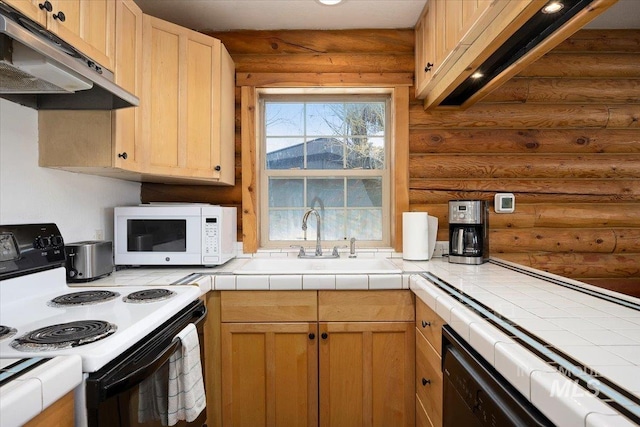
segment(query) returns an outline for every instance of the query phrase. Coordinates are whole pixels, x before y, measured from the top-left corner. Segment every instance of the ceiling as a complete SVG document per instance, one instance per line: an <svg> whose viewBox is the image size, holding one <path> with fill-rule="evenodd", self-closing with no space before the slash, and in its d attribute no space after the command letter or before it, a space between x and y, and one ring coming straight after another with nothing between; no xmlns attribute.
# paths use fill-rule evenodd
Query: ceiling
<svg viewBox="0 0 640 427"><path fill-rule="evenodd" d="M239 30L343 29L374 28L386 29L393 28L413 28L427 0L344 0L342 4L335 6L322 5L315 0L135 0L145 13L189 28L202 31L209 30L216 31ZM640 0L621 0L590 24L586 28L640 28Z"/></svg>

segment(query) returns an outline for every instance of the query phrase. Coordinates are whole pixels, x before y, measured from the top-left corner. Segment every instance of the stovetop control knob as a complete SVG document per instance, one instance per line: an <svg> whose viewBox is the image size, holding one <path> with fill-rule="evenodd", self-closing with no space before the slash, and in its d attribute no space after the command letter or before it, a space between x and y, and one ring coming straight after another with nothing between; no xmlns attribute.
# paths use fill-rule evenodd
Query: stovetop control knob
<svg viewBox="0 0 640 427"><path fill-rule="evenodd" d="M35 249L46 249L51 243L51 241L49 237L38 236L35 240L34 245Z"/></svg>
<svg viewBox="0 0 640 427"><path fill-rule="evenodd" d="M58 247L63 245L63 240L62 236L58 235L54 235L51 237L51 241L52 245Z"/></svg>

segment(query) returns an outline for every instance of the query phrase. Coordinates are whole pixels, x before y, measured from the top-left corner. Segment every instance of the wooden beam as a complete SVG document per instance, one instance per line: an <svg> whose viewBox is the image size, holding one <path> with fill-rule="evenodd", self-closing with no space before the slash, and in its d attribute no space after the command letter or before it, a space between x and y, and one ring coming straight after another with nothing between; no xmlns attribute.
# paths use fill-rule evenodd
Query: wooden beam
<svg viewBox="0 0 640 427"><path fill-rule="evenodd" d="M276 72L270 73L260 73L250 72L248 73L237 73L236 78L236 86L243 86L268 87L305 87L312 86L317 87L330 86L334 87L339 86L373 87L406 86L413 86L413 73L280 73Z"/></svg>
<svg viewBox="0 0 640 427"><path fill-rule="evenodd" d="M638 78L640 74L640 54L634 54L600 52L596 54L590 53L561 53L551 52L529 65L518 74L519 77L556 77L579 78Z"/></svg>
<svg viewBox="0 0 640 427"><path fill-rule="evenodd" d="M328 72L337 73L414 73L414 58L413 53L321 53L319 54L275 55L262 55L236 54L233 58L236 64L236 72L241 73L275 73L279 72L304 73Z"/></svg>

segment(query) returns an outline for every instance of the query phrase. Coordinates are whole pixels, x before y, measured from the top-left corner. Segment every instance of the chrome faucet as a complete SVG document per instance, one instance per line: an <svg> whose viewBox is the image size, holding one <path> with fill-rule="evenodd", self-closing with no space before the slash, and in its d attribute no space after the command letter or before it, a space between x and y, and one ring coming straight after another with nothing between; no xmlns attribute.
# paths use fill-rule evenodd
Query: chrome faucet
<svg viewBox="0 0 640 427"><path fill-rule="evenodd" d="M314 209L310 209L305 212L303 217L302 224L302 230L306 232L307 228L307 221L310 214L313 213L315 214L317 222L316 230L317 232L316 243L315 256L322 256L321 237L321 218L318 212Z"/></svg>

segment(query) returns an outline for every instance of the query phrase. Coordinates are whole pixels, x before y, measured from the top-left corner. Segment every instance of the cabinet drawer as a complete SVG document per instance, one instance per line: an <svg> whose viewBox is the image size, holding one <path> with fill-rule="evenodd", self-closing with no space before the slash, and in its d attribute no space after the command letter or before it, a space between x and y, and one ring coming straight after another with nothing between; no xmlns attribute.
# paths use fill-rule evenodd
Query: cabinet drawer
<svg viewBox="0 0 640 427"><path fill-rule="evenodd" d="M439 355L433 348L420 332L416 329L416 393L434 427L438 427L442 425L443 387L443 379L441 369L441 359Z"/></svg>
<svg viewBox="0 0 640 427"><path fill-rule="evenodd" d="M415 320L414 295L410 290L390 290L372 291L318 291L318 313L320 321L411 321Z"/></svg>
<svg viewBox="0 0 640 427"><path fill-rule="evenodd" d="M426 304L418 298L416 300L416 327L423 335L439 355L441 355L442 333L442 327L445 323L441 317Z"/></svg>
<svg viewBox="0 0 640 427"><path fill-rule="evenodd" d="M317 291L222 291L221 296L221 322L280 322L303 321L317 321Z"/></svg>

